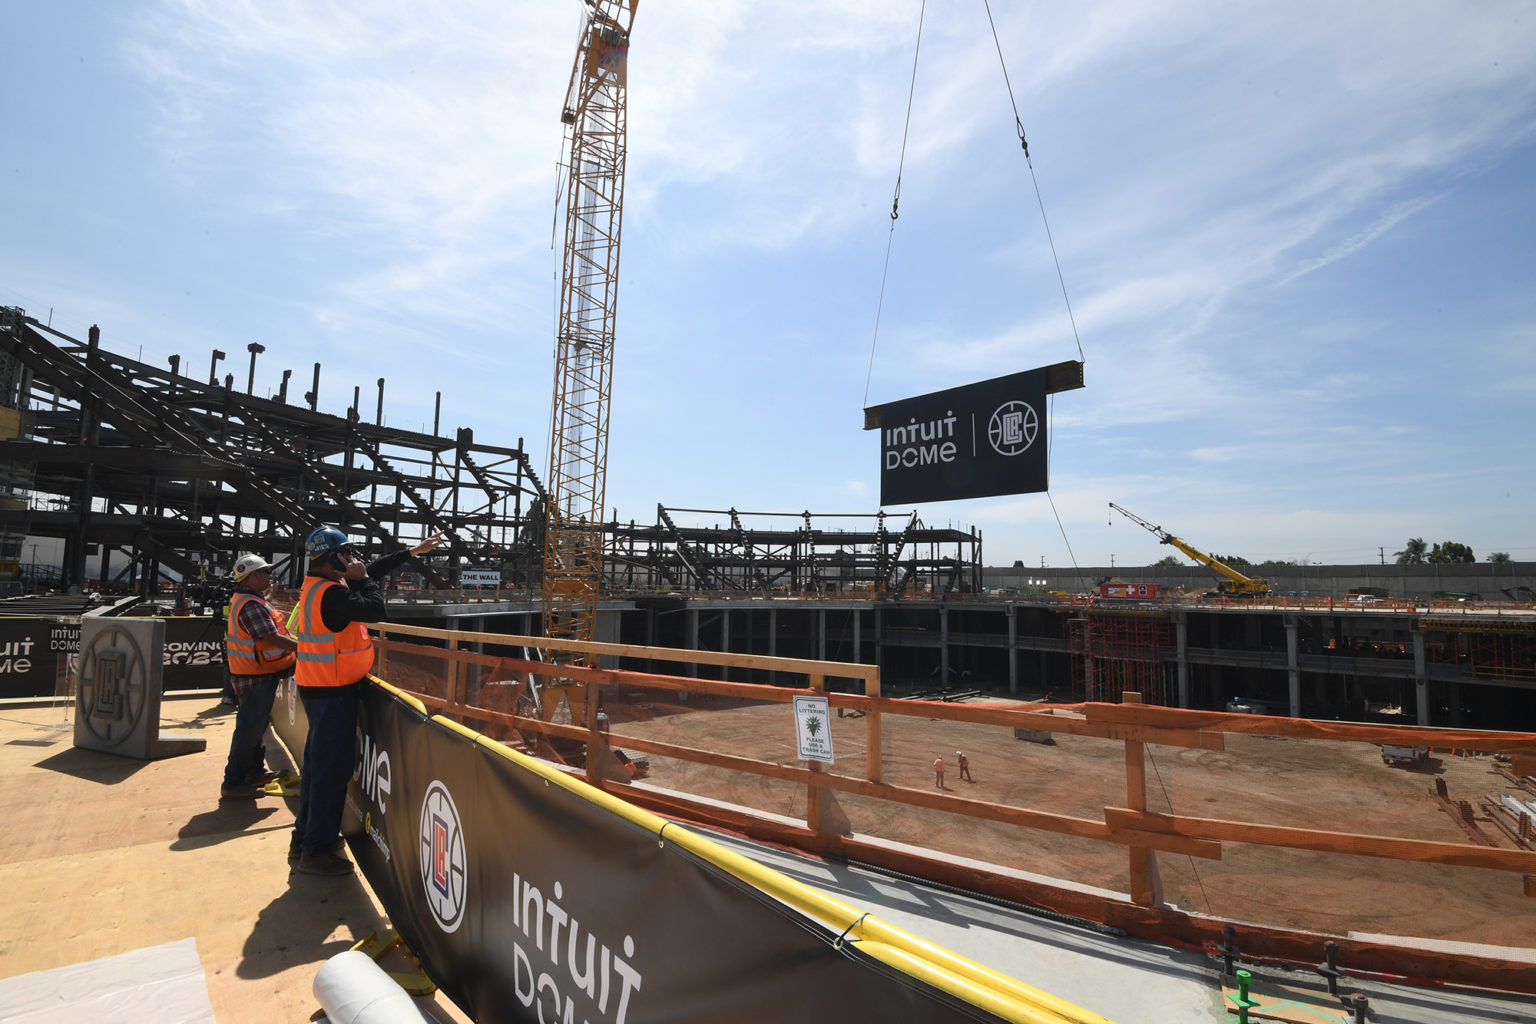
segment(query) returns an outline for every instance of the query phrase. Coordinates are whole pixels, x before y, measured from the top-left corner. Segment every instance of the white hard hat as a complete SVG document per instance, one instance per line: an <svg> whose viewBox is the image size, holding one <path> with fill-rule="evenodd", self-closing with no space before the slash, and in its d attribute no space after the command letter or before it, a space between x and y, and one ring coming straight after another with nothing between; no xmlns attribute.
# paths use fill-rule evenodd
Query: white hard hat
<svg viewBox="0 0 1536 1024"><path fill-rule="evenodd" d="M961 752L957 750L956 754L957 758L959 756L963 756Z"/></svg>
<svg viewBox="0 0 1536 1024"><path fill-rule="evenodd" d="M233 568L232 574L235 581L242 581L251 574L259 571L272 569L273 565L267 562L260 555L249 553L241 556L236 562Z"/></svg>

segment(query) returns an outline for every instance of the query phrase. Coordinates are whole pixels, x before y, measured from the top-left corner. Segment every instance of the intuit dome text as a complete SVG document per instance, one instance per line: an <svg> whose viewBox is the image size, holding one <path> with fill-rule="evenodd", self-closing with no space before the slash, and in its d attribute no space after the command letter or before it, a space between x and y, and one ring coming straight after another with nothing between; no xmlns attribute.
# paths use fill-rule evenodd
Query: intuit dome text
<svg viewBox="0 0 1536 1024"><path fill-rule="evenodd" d="M890 505L1042 491L1049 487L1045 416L1046 370L1041 368L891 403L881 406L881 505Z"/></svg>

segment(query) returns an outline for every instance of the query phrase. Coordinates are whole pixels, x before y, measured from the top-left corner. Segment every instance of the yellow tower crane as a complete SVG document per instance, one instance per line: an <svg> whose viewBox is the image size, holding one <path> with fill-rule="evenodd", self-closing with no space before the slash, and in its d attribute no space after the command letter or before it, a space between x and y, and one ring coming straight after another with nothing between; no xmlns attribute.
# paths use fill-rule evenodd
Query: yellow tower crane
<svg viewBox="0 0 1536 1024"><path fill-rule="evenodd" d="M542 588L545 636L589 641L593 639L600 578L609 417L626 148L626 68L629 37L637 0L582 0L586 13L561 120L570 127L563 259L550 438ZM554 661L568 663L578 659L555 652Z"/></svg>

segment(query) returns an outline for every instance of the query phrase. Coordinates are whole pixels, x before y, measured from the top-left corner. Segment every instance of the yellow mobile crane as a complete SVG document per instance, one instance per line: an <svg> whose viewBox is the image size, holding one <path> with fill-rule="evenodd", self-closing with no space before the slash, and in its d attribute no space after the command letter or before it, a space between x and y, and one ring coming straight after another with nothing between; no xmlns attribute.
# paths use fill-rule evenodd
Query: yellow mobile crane
<svg viewBox="0 0 1536 1024"><path fill-rule="evenodd" d="M1255 597L1269 594L1272 588L1267 580L1248 577L1214 557L1192 546L1182 539L1111 502L1108 506L1158 536L1161 543L1172 545L1187 556L1225 577L1218 585L1218 591L1222 594L1234 596Z"/></svg>

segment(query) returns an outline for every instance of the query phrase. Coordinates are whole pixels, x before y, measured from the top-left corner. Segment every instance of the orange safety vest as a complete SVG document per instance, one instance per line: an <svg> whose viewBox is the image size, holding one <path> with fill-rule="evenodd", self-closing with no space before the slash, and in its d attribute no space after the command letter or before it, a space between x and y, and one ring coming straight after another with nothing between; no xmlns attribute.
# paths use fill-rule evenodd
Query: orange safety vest
<svg viewBox="0 0 1536 1024"><path fill-rule="evenodd" d="M295 652L279 649L260 650L239 619L240 608L248 601L258 601L264 606L281 633L286 634L282 617L258 594L247 592L236 592L231 599L227 615L225 643L226 662L230 672L237 675L263 675L287 671L295 665Z"/></svg>
<svg viewBox="0 0 1536 1024"><path fill-rule="evenodd" d="M363 622L350 623L339 633L333 633L325 626L321 614L322 597L327 588L342 585L319 576L305 576L298 601L297 659L295 679L298 686L345 686L362 680L371 668L374 656L370 636Z"/></svg>

